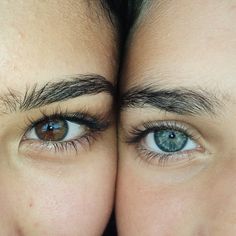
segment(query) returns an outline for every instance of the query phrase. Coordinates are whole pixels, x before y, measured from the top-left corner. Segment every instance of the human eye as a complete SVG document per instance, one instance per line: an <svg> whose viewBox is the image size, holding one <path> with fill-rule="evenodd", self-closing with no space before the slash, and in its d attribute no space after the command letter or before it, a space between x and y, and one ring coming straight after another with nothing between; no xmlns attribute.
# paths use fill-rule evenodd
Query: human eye
<svg viewBox="0 0 236 236"><path fill-rule="evenodd" d="M197 152L204 152L204 148L199 144L199 133L194 129L188 125L180 122L174 121L161 121L157 122L151 122L145 123L138 127L134 127L128 134L125 141L129 144L135 144L135 147L139 155L143 159L153 164L157 164L161 166L165 166L179 164L187 162L195 157Z"/></svg>
<svg viewBox="0 0 236 236"><path fill-rule="evenodd" d="M29 119L27 126L28 127L23 136L20 143L20 148L24 150L27 155L31 157L40 155L40 157L44 156L48 157L55 156L55 152L58 156L63 157L66 155L73 156L83 149L90 146L100 133L105 130L108 126L108 121L103 117L97 117L93 116L83 113L66 113L56 112L51 115L47 115L43 114L43 117L35 121Z"/></svg>

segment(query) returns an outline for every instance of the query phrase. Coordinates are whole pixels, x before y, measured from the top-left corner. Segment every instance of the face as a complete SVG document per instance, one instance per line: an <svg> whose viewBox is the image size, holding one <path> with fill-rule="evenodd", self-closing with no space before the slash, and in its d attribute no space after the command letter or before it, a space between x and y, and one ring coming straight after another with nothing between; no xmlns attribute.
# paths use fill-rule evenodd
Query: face
<svg viewBox="0 0 236 236"><path fill-rule="evenodd" d="M236 65L236 1L182 1L161 1L148 7L144 8L130 39L122 81L120 130L118 187L116 209L119 235L178 235L182 236L197 235L236 235L236 150L235 146L236 134L235 118L236 114Z"/></svg>
<svg viewBox="0 0 236 236"><path fill-rule="evenodd" d="M0 95L0 117L2 126L0 132L1 145L0 152L0 209L0 235L101 235L111 212L116 168L114 124L112 112L112 101L115 72L116 49L114 43L116 36L105 14L99 6L99 1L93 1L89 6L88 1L1 1L0 6L1 29L0 38L0 78L1 82Z"/></svg>

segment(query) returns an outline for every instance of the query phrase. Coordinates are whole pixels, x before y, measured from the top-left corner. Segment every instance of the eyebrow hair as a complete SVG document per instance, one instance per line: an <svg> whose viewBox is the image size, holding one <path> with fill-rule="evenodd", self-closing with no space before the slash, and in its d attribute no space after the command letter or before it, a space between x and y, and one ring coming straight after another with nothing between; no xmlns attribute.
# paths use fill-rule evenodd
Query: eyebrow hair
<svg viewBox="0 0 236 236"><path fill-rule="evenodd" d="M144 86L135 86L131 88L121 96L120 101L120 109L124 110L128 108L141 108L152 107L169 112L174 113L181 115L200 115L203 113L211 114L215 114L217 108L218 108L222 105L220 101L214 94L209 92L202 89L198 89L194 90L186 88L179 88L167 89L155 88L155 86L150 85Z"/></svg>
<svg viewBox="0 0 236 236"><path fill-rule="evenodd" d="M102 76L94 74L89 74L81 75L71 76L70 75L70 79L65 79L54 82L48 82L41 86L36 83L31 87L27 87L24 95L18 91L12 89L8 89L8 93L0 96L0 105L4 107L6 111L14 112L19 111L26 111L56 102L59 102L85 95L95 95L104 92L112 96L113 98L115 89L111 82L108 81Z"/></svg>

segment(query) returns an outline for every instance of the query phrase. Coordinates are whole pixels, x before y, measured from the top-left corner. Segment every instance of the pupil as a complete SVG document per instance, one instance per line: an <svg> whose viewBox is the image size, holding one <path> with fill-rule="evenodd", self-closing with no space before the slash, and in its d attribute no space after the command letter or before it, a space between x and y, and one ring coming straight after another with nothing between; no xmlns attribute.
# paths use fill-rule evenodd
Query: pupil
<svg viewBox="0 0 236 236"><path fill-rule="evenodd" d="M49 125L48 129L51 130L53 130L53 125Z"/></svg>
<svg viewBox="0 0 236 236"><path fill-rule="evenodd" d="M159 130L154 133L154 140L159 149L165 152L176 152L182 150L185 146L188 140L188 137L183 132L172 130Z"/></svg>
<svg viewBox="0 0 236 236"><path fill-rule="evenodd" d="M66 120L54 118L55 119L50 119L44 120L40 122L35 126L35 130L36 134L40 140L47 141L60 141L64 139L68 132L68 125Z"/></svg>
<svg viewBox="0 0 236 236"><path fill-rule="evenodd" d="M174 139L175 138L175 134L172 132L169 136L169 138Z"/></svg>

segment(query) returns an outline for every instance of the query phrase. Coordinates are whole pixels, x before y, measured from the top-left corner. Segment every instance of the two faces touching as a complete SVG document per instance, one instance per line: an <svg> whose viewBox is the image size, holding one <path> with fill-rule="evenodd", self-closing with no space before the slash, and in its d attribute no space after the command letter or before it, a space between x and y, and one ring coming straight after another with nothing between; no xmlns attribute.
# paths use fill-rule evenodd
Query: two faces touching
<svg viewBox="0 0 236 236"><path fill-rule="evenodd" d="M115 200L116 221L119 235L204 235L234 235L236 231L236 185L235 174L236 166L234 142L236 138L234 120L236 113L235 102L236 78L236 26L236 1L191 1L187 0L173 1L134 1L134 21L128 35L120 75L119 114L115 114L116 77L119 69L120 27L115 12L108 8L113 1L73 1L30 1L1 1L0 6L1 11L0 56L1 67L0 118L3 125L0 132L1 143L0 198L0 235L86 235L102 235L110 215ZM117 115L119 123L116 128ZM118 129L118 143L116 138Z"/></svg>

